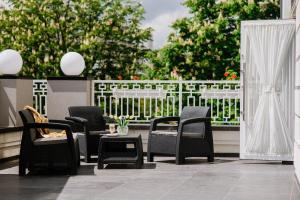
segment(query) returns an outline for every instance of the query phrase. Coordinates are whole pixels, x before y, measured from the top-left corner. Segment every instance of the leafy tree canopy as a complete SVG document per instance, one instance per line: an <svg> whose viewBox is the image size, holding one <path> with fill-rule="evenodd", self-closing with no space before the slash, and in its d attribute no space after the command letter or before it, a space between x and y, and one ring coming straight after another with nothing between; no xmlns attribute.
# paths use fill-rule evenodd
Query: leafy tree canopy
<svg viewBox="0 0 300 200"><path fill-rule="evenodd" d="M177 79L181 76L185 80L196 79L200 80L215 79L234 79L238 78L239 67L240 29L240 23L242 20L273 19L278 18L280 14L279 2L267 0L261 1L257 0L250 3L246 0L229 0L225 1L205 0L187 0L184 4L190 9L190 16L176 21L171 27L175 30L169 36L167 44L160 50L148 54L148 58L149 62L145 65L145 69L146 73L144 78L151 79Z"/></svg>
<svg viewBox="0 0 300 200"><path fill-rule="evenodd" d="M138 67L143 60L145 55L148 51L144 46L145 42L151 38L151 28L143 29L140 26L140 22L143 18L144 10L140 4L131 0L25 0L9 0L10 9L0 9L0 50L11 48L21 52L24 62L23 70L20 75L36 78L44 78L48 76L58 76L62 75L59 65L61 57L66 53L72 51L76 51L84 56L86 63L85 75L103 79L130 78L130 75L135 74Z"/></svg>

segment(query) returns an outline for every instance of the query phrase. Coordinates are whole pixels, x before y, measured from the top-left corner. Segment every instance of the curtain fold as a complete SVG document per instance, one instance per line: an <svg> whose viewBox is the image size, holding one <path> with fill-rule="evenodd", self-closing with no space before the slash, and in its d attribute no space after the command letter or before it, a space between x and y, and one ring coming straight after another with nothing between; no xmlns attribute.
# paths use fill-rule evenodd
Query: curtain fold
<svg viewBox="0 0 300 200"><path fill-rule="evenodd" d="M265 24L253 24L244 27L243 34L246 34L248 53L247 66L246 72L244 77L247 81L245 87L245 91L247 100L244 101L246 109L245 111L247 116L245 121L246 125L246 132L244 152L244 157L257 159L278 160L293 160L293 114L294 72L294 59L293 52L295 36L295 25L292 23L269 23ZM254 99L251 95L255 95Z"/></svg>

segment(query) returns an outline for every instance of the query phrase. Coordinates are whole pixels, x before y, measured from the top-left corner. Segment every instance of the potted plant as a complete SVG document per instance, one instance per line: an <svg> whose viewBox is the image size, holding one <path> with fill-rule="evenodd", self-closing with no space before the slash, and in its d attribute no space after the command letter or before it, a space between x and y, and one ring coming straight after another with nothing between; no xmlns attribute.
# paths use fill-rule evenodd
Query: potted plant
<svg viewBox="0 0 300 200"><path fill-rule="evenodd" d="M117 133L120 135L127 135L128 133L128 128L129 120L134 118L133 117L128 115L126 116L112 116L110 117L114 119L116 124L117 124Z"/></svg>

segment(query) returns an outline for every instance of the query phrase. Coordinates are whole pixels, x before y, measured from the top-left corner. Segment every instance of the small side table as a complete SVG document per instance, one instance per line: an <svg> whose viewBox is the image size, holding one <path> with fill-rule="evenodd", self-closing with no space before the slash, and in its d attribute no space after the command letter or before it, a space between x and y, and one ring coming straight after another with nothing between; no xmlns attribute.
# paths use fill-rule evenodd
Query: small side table
<svg viewBox="0 0 300 200"><path fill-rule="evenodd" d="M143 157L143 147L142 142L141 135L137 135L139 136L102 136L100 139L99 143L98 162L98 169L102 169L104 168L104 164L135 164L137 169L138 168L142 168L143 164L144 164ZM120 148L118 149L114 148L110 148L111 146L115 146L117 145L124 146L125 144L126 148Z"/></svg>

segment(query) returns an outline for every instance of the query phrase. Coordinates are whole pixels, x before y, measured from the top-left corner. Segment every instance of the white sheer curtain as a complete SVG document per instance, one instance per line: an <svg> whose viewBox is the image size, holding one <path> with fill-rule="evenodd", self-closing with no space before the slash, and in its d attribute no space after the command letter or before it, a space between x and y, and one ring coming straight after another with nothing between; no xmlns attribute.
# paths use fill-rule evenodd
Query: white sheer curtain
<svg viewBox="0 0 300 200"><path fill-rule="evenodd" d="M242 52L246 66L244 70L244 98L243 102L244 106L244 130L240 130L243 135L241 143L242 147L241 158L250 159L279 160L293 160L293 134L294 118L293 114L294 110L294 92L295 48L295 25L294 21L289 21L269 20L271 21L245 22L242 26Z"/></svg>

